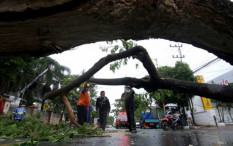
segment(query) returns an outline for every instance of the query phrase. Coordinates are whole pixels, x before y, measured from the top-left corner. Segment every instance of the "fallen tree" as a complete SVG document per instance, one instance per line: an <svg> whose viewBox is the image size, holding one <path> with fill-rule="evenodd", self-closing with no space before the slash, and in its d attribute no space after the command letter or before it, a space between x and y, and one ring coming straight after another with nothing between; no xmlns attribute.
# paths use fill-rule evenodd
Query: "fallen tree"
<svg viewBox="0 0 233 146"><path fill-rule="evenodd" d="M0 1L1 8L0 11L0 33L0 57L39 56L43 56L64 51L80 45L101 41L108 41L120 39L127 39L139 40L153 38L160 38L189 44L206 50L232 64L233 48L233 2L229 0L61 0L43 1L27 0L19 1L15 0L13 1Z"/></svg>
<svg viewBox="0 0 233 146"><path fill-rule="evenodd" d="M65 98L64 94L76 87L79 87L82 82L87 81L91 82L104 85L129 85L136 88L144 88L148 92L153 92L159 89L167 89L179 91L185 93L191 93L197 95L206 97L224 102L233 102L233 87L220 85L200 83L187 81L183 81L174 79L161 78L150 57L146 50L142 46L137 46L120 53L107 55L107 56L102 58L96 63L85 73L78 78L66 85L59 89L46 94L43 98L43 100L50 99L56 96L62 95L62 97L65 102L68 109L71 108L69 104L67 104L68 100L64 100ZM143 65L148 72L149 76L141 79L133 78L125 77L127 78L111 79L95 79L91 77L103 67L109 63L113 61L125 58L131 56L141 61ZM73 117L72 110L68 110L69 113L72 119ZM76 122L74 119L72 122ZM78 126L77 124L74 125Z"/></svg>

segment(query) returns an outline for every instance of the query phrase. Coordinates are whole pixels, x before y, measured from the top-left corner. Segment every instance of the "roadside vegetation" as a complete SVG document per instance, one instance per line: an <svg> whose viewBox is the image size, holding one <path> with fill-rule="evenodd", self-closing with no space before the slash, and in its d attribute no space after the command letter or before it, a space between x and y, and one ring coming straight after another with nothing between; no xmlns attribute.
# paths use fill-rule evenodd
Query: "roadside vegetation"
<svg viewBox="0 0 233 146"><path fill-rule="evenodd" d="M69 125L61 123L61 124L56 125L56 126L44 123L40 121L40 114L38 114L34 116L25 116L22 122L15 121L11 121L9 117L3 116L0 117L0 141L11 140L15 140L13 141L18 142L20 143L15 145L34 145L38 144L39 141L44 141L57 142L61 140L68 140L74 138L78 138L94 136L99 136L103 135L103 130L100 128L94 128L94 126L87 124L86 124L82 127L78 128L69 126Z"/></svg>

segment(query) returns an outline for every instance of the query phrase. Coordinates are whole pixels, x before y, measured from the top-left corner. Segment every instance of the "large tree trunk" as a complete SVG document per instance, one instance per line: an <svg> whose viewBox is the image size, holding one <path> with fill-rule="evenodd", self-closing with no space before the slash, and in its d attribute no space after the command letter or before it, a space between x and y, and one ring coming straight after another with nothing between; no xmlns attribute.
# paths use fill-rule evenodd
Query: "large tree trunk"
<svg viewBox="0 0 233 146"><path fill-rule="evenodd" d="M15 56L41 56L64 51L79 45L101 41L121 39L133 39L138 40L152 38L160 38L182 42L191 44L197 47L204 49L233 64L232 58L233 54L233 3L228 0L67 0L37 1L31 0L15 1L1 1L0 18L0 57Z"/></svg>
<svg viewBox="0 0 233 146"><path fill-rule="evenodd" d="M165 79L160 77L146 50L142 47L138 46L133 48L117 54L112 54L102 58L91 68L85 73L75 80L66 85L59 89L54 91L47 94L43 97L44 100L55 97L68 92L72 89L79 86L82 83L87 80L98 84L109 85L129 85L136 88L144 88L146 91L151 92L155 91L158 89L166 89L175 90L183 92L190 93L222 101L227 102L233 102L233 87L220 85L200 83L185 81L178 80L174 79ZM109 79L89 79L104 66L110 62L127 57L133 56L140 60L150 76L142 79L131 78Z"/></svg>

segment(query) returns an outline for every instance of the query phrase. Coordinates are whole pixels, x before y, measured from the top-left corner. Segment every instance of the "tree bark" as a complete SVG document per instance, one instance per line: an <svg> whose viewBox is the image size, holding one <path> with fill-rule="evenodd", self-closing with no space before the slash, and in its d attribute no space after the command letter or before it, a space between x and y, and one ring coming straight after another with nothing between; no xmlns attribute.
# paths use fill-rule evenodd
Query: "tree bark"
<svg viewBox="0 0 233 146"><path fill-rule="evenodd" d="M233 88L229 86L218 85L214 84L198 83L196 82L184 81L173 79L165 79L163 78L158 81L160 82L147 81L143 79L128 78L110 79L95 79L93 78L88 81L95 83L105 85L129 85L136 88L144 88L146 91L151 92L155 91L158 89L167 89L174 90L186 93L189 93L209 98L224 102L233 102Z"/></svg>
<svg viewBox="0 0 233 146"><path fill-rule="evenodd" d="M75 80L59 89L49 93L45 95L43 99L45 100L68 92L72 89L79 86L82 83L87 80L98 84L111 85L129 85L136 88L143 88L149 92L153 92L159 89L166 89L175 90L179 91L198 95L225 102L233 102L233 87L220 85L200 83L170 79L160 78L154 66L150 60L150 58L147 52L142 46L137 46L133 48L120 53L108 55L102 58L91 68L85 73L81 76ZM111 79L89 79L105 65L113 61L124 58L130 56L134 56L142 62L144 67L146 68L150 76L151 77L146 77L142 79L131 78Z"/></svg>
<svg viewBox="0 0 233 146"><path fill-rule="evenodd" d="M73 124L77 127L83 127L77 123L75 117L71 106L70 103L67 98L63 93L61 96L65 105L69 115L71 123L69 124Z"/></svg>
<svg viewBox="0 0 233 146"><path fill-rule="evenodd" d="M159 38L181 42L191 44L194 46L204 49L233 64L232 58L233 54L233 3L229 0L137 0L63 0L43 1L25 0L23 1L1 1L0 18L0 57L17 56L43 56L64 51L80 45L101 41L107 41L121 39L130 39L139 40L153 38Z"/></svg>

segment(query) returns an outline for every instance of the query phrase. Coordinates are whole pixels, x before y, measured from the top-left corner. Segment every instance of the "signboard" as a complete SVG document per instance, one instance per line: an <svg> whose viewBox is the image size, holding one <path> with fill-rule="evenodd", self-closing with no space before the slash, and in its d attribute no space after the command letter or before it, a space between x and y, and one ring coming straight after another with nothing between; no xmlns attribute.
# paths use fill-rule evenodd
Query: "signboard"
<svg viewBox="0 0 233 146"><path fill-rule="evenodd" d="M213 109L211 101L209 98L201 97L204 109L205 110L209 110ZM203 76L199 75L195 77L197 78L196 79L198 83L204 83L204 81Z"/></svg>
<svg viewBox="0 0 233 146"><path fill-rule="evenodd" d="M46 112L50 107L50 106L47 102L43 107Z"/></svg>

